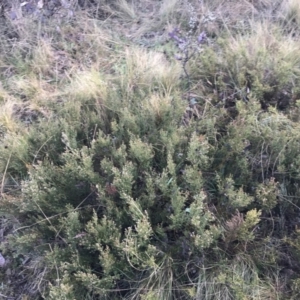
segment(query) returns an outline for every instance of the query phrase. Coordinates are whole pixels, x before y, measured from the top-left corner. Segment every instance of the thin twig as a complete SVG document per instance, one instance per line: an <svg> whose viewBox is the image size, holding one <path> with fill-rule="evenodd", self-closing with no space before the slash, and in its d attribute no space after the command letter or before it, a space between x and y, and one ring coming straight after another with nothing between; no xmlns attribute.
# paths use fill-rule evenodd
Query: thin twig
<svg viewBox="0 0 300 300"><path fill-rule="evenodd" d="M2 180L1 189L1 195L3 198L3 193L5 180L8 167L8 165L9 165L12 154L10 152L10 155L7 162L3 176Z"/></svg>
<svg viewBox="0 0 300 300"><path fill-rule="evenodd" d="M37 151L35 155L34 154L34 158L32 162L32 166L34 164L37 157L37 156L42 148L54 137L52 136L46 140L40 147Z"/></svg>

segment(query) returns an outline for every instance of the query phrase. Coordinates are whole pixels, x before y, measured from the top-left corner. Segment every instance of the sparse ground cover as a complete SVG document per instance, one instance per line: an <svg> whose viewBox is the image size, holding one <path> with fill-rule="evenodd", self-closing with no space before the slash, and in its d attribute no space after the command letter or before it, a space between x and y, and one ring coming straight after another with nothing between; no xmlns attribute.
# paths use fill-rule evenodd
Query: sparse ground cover
<svg viewBox="0 0 300 300"><path fill-rule="evenodd" d="M295 0L273 1L202 0L126 1L53 1L4 1L1 7L0 78L0 195L0 298L7 299L189 299L300 299L300 122L300 3Z"/></svg>

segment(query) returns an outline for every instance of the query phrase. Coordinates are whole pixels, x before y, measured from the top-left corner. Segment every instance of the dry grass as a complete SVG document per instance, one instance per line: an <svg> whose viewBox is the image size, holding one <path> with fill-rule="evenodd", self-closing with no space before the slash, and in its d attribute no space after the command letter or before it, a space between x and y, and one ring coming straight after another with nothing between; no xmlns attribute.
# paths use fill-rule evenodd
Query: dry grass
<svg viewBox="0 0 300 300"><path fill-rule="evenodd" d="M126 22L126 20L133 21L131 20L136 20L137 18L136 8L133 0L131 3L126 1L127 0L118 0L117 3L117 7L120 12L119 14L122 19Z"/></svg>
<svg viewBox="0 0 300 300"><path fill-rule="evenodd" d="M291 26L299 26L300 24L300 5L299 1L293 0L282 1L280 12L281 11L284 21Z"/></svg>
<svg viewBox="0 0 300 300"><path fill-rule="evenodd" d="M128 89L136 87L152 90L156 88L162 89L168 93L173 90L174 84L179 78L181 71L179 64L170 64L162 54L154 51L147 51L139 48L131 47L130 49L126 49L125 53L125 78L123 78L123 82L126 83Z"/></svg>

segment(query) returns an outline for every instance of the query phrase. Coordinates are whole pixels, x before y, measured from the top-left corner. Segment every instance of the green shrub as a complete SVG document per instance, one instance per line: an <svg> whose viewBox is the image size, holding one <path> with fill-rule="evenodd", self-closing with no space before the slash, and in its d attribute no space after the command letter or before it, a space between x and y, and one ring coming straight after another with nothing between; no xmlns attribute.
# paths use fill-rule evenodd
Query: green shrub
<svg viewBox="0 0 300 300"><path fill-rule="evenodd" d="M245 23L238 28L239 18L233 19L234 10L226 17L224 9L218 38L208 34L208 43L185 62L172 60L157 51L122 42L107 30L100 30L96 21L75 18L72 24L65 24L57 34L50 20L44 36L53 35L53 44L44 39L31 37L32 47L24 62L20 57L21 37L14 49L10 43L1 45L13 52L1 54L1 59L11 66L16 74L6 77L0 94L4 109L0 114L1 130L0 165L2 177L1 193L0 250L7 263L0 271L0 277L3 282L0 291L4 296L37 299L261 299L296 298L299 293L299 246L298 229L300 169L299 137L299 45L293 34L285 35L288 27L279 17L272 26L267 22ZM107 21L114 27L120 17L126 15L127 25L135 22L139 15L138 4L119 1L117 17ZM179 2L161 6L159 24L178 15ZM258 5L266 9L272 6L267 0L253 6L247 3L245 15ZM214 5L220 14L221 3L203 1L202 11ZM197 19L195 10L181 13ZM65 72L56 57L65 59ZM102 5L100 11L111 12L108 5ZM191 29L185 20L183 27L187 31ZM226 18L231 19L226 30ZM195 23L194 33L199 29ZM193 5L184 4L191 9Z"/></svg>

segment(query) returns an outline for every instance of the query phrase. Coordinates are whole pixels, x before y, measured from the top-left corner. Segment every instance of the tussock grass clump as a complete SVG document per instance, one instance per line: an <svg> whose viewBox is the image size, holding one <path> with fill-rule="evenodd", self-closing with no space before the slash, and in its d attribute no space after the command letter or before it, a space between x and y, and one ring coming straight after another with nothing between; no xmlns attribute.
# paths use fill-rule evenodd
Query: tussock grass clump
<svg viewBox="0 0 300 300"><path fill-rule="evenodd" d="M294 105L299 93L297 83L299 71L297 62L299 58L298 54L299 50L298 42L291 36L284 36L280 32L278 28L273 28L265 24L258 24L252 28L252 34L235 35L231 37L217 39L214 46L205 48L201 54L201 58L191 66L193 75L195 81L200 79L204 81L206 86L205 91L206 94L211 93L211 98L215 104L223 102L226 107L233 106L236 100L242 100L247 102L251 96L259 100L264 109L270 106L276 106L279 110L284 110L288 107Z"/></svg>
<svg viewBox="0 0 300 300"><path fill-rule="evenodd" d="M299 294L299 181L300 177L299 72L300 51L298 38L297 5L292 1L185 1L122 1L116 3L83 1L57 7L57 13L40 21L39 15L11 18L6 6L3 31L5 39L1 40L0 131L0 196L0 260L1 296L24 299L296 299Z"/></svg>

